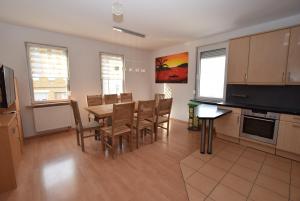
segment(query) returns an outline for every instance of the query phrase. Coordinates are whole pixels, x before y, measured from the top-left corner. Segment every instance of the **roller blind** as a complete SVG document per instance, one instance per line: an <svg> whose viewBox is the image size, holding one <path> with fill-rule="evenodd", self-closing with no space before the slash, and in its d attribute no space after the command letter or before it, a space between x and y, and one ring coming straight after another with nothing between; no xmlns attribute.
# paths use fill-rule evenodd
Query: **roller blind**
<svg viewBox="0 0 300 201"><path fill-rule="evenodd" d="M68 67L68 59L67 48L56 47L52 46L36 44L31 43L27 43L28 62L30 69L32 81L33 101L47 101L64 100L68 98L68 82L69 78Z"/></svg>
<svg viewBox="0 0 300 201"><path fill-rule="evenodd" d="M109 94L122 93L123 91L124 71L124 69L123 56L110 54L102 53L100 54L101 66L101 72L102 88L103 94Z"/></svg>

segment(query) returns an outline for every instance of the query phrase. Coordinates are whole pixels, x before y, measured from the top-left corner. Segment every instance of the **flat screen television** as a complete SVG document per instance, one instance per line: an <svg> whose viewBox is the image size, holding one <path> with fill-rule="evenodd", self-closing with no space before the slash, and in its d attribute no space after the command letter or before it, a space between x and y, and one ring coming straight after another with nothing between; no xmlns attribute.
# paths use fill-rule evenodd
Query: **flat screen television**
<svg viewBox="0 0 300 201"><path fill-rule="evenodd" d="M3 65L0 68L0 108L7 108L11 106L15 101L15 94L14 77L14 73L13 69L10 68Z"/></svg>

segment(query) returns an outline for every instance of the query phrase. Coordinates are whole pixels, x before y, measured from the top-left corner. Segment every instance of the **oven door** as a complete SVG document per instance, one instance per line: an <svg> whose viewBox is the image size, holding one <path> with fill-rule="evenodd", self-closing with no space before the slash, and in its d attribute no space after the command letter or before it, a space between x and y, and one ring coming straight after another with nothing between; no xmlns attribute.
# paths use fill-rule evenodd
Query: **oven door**
<svg viewBox="0 0 300 201"><path fill-rule="evenodd" d="M245 115L242 115L241 127L240 134L241 136L261 141L267 143L272 144L276 144L277 139L278 127L278 120L274 119L270 119L257 117Z"/></svg>

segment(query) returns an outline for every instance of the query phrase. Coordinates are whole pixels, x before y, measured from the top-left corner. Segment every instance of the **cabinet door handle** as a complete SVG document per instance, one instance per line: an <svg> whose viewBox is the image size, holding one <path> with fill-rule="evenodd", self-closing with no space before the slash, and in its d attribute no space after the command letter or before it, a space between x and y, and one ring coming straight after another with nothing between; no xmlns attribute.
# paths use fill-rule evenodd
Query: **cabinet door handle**
<svg viewBox="0 0 300 201"><path fill-rule="evenodd" d="M289 82L291 79L291 72L288 72L287 79Z"/></svg>
<svg viewBox="0 0 300 201"><path fill-rule="evenodd" d="M239 124L240 120L240 116L237 116L237 124Z"/></svg>
<svg viewBox="0 0 300 201"><path fill-rule="evenodd" d="M245 81L247 81L247 73L245 73L244 78Z"/></svg>
<svg viewBox="0 0 300 201"><path fill-rule="evenodd" d="M285 81L285 72L283 72L282 75L282 81Z"/></svg>

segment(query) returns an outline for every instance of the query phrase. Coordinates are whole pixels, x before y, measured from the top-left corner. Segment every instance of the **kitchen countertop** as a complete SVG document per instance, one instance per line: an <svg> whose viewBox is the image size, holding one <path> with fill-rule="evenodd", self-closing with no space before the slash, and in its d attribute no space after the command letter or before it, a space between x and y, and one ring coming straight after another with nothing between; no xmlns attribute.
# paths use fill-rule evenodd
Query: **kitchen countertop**
<svg viewBox="0 0 300 201"><path fill-rule="evenodd" d="M287 108L281 108L265 106L254 105L242 104L238 103L222 102L211 102L199 100L197 100L194 99L190 101L212 105L223 106L233 107L247 109L263 110L264 111L280 113L287 114L296 115L300 115L300 108L295 108L297 109ZM299 102L299 107L300 107L300 103Z"/></svg>
<svg viewBox="0 0 300 201"><path fill-rule="evenodd" d="M215 119L227 114L233 111L230 110L217 108L219 107L215 106L217 105L205 104L201 104L195 108L195 112L196 116L200 119Z"/></svg>

